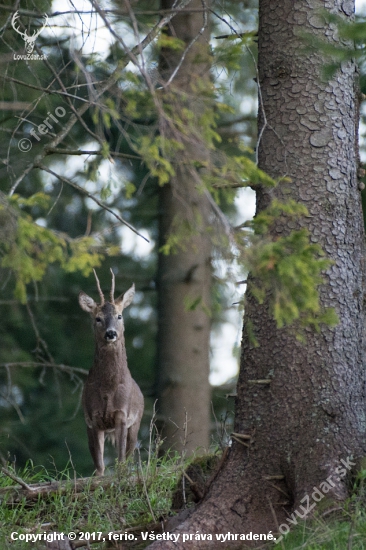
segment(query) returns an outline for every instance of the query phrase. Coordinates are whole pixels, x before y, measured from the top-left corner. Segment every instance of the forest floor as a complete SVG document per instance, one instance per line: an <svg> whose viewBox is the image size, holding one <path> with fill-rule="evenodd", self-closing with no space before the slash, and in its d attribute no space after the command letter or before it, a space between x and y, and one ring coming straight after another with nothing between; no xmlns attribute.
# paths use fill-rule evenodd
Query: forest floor
<svg viewBox="0 0 366 550"><path fill-rule="evenodd" d="M155 536L174 528L174 516L180 517L201 498L220 461L220 453L203 457L197 457L188 463L178 455L167 458L149 456L146 462L130 460L126 463L117 465L114 474L103 478L77 478L72 468L56 473L47 472L43 467L35 467L30 464L22 471L15 472L10 466L0 469L0 550L23 550L52 548L47 541L56 533L75 534L75 540L64 548L84 548L92 550L103 550L107 548L141 550L152 542L151 535ZM261 548L288 550L366 550L366 471L363 471L356 482L350 500L324 515L315 516L299 522L279 544L269 543ZM224 550L226 545L219 541L217 547Z"/></svg>

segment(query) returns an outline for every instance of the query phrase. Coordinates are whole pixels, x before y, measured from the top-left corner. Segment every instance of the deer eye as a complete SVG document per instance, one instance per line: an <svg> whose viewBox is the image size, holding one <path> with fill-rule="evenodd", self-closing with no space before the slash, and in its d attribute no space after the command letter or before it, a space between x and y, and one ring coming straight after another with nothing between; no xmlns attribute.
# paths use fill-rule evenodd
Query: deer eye
<svg viewBox="0 0 366 550"><path fill-rule="evenodd" d="M97 323L100 323L101 322L101 318L100 317L96 317L96 319L95 319Z"/></svg>
<svg viewBox="0 0 366 550"><path fill-rule="evenodd" d="M120 320L122 319L122 315L120 313L118 316L119 321Z"/></svg>

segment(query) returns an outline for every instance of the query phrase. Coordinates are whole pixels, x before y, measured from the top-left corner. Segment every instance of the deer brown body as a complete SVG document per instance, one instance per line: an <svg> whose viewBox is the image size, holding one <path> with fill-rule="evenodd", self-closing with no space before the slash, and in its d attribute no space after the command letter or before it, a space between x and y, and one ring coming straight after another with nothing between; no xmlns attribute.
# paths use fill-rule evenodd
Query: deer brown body
<svg viewBox="0 0 366 550"><path fill-rule="evenodd" d="M144 408L144 399L139 387L132 377L128 367L124 336L124 327L122 315L122 310L131 303L135 292L134 285L124 294L114 301L114 275L112 271L112 287L110 301L105 302L98 279L95 273L101 304L97 305L94 300L83 292L79 293L79 303L82 309L90 314L93 319L95 340L95 353L93 365L85 382L82 399L84 414L87 426L88 442L97 475L104 475L104 462L103 457L105 436L110 435L118 450L118 460L122 461L135 450L138 432Z"/></svg>

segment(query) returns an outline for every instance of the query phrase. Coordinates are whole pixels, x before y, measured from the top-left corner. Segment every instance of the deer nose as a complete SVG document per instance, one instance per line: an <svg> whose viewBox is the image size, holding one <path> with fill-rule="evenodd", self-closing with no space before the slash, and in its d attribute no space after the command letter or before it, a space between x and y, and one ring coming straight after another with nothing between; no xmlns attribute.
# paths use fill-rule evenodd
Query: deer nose
<svg viewBox="0 0 366 550"><path fill-rule="evenodd" d="M105 334L105 339L108 340L112 340L112 341L116 340L117 336L117 332L114 330L107 330Z"/></svg>

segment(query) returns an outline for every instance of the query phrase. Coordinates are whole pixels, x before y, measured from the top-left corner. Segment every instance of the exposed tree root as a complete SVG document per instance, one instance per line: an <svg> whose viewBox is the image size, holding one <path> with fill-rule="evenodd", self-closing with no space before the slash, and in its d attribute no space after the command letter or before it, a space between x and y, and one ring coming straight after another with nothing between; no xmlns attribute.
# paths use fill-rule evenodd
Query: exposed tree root
<svg viewBox="0 0 366 550"><path fill-rule="evenodd" d="M173 540L157 540L147 548L153 550L188 549L192 548L209 549L216 547L224 542L226 548L238 548L246 546L250 548L257 548L264 545L263 541L247 540L240 539L240 535L255 534L268 534L271 530L275 538L279 525L286 517L285 511L278 505L279 495L283 501L281 493L275 488L270 485L265 488L265 493L271 503L271 506L267 500L264 507L262 501L263 495L258 495L258 489L253 490L258 483L256 476L247 474L245 478L238 475L233 467L234 458L229 456L226 462L215 477L205 497L197 506L190 516L173 531L167 531L172 535L176 535ZM264 482L260 480L263 489Z"/></svg>
<svg viewBox="0 0 366 550"><path fill-rule="evenodd" d="M238 444L230 453L228 458L209 489L205 497L182 523L170 531L169 521L165 530L170 536L165 535L165 540L155 540L148 548L152 550L183 550L194 549L209 550L223 544L225 548L261 548L267 543L279 538L304 518L309 518L316 512L333 511L348 496L347 483L351 469L350 464L342 479L335 474L327 476L313 488L310 483L308 488L298 488L296 495L292 494L291 485L287 483L284 475L267 475L263 471L269 464L262 460L255 460L254 455L249 459L243 453L243 447ZM328 476L330 483L325 481Z"/></svg>

